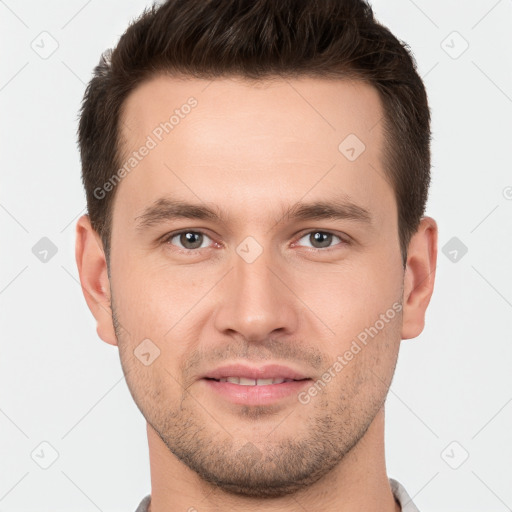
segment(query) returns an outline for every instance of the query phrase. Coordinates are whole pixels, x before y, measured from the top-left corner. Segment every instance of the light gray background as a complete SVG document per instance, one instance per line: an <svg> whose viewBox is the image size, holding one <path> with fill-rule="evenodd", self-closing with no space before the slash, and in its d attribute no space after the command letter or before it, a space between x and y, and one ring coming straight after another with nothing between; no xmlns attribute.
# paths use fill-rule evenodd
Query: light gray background
<svg viewBox="0 0 512 512"><path fill-rule="evenodd" d="M0 295L1 326L0 383L0 511L131 511L151 489L145 423L126 387L116 349L100 340L80 289L74 257L74 225L85 206L76 141L77 111L86 85L103 49L113 46L130 21L150 3L144 0L39 1L0 1L0 26L2 57L0 84L0 126L1 156L0 220L2 228ZM436 285L424 332L417 339L404 341L387 404L386 450L388 474L403 483L421 511L512 511L512 340L512 176L510 150L512 140L511 1L380 0L372 2L378 19L411 46L428 91L433 119L433 180L427 212L439 222L440 234ZM42 263L31 250L45 236L57 247L57 254ZM465 255L455 246L442 249L454 236L469 249ZM47 470L39 466L51 463L53 449L59 456ZM52 44L59 47L46 58Z"/></svg>

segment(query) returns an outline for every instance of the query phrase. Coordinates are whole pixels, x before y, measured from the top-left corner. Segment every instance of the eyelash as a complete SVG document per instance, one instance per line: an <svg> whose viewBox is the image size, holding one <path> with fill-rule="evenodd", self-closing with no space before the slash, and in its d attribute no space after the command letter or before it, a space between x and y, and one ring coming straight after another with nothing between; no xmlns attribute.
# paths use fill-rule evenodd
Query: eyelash
<svg viewBox="0 0 512 512"><path fill-rule="evenodd" d="M162 243L169 245L173 245L176 251L182 254L192 255L198 252L202 249L206 249L209 247L203 247L192 249L181 248L171 244L171 240L182 234L187 233L201 234L211 239L205 231L197 230L185 229L165 235L162 240ZM325 230L315 229L304 233L292 244L295 245L300 240L306 236L316 233L320 233L330 235L332 235L340 240L340 242L330 247L323 248L307 247L309 252L329 252L336 249L336 247L340 245L345 246L351 244L347 236L345 238L330 231Z"/></svg>

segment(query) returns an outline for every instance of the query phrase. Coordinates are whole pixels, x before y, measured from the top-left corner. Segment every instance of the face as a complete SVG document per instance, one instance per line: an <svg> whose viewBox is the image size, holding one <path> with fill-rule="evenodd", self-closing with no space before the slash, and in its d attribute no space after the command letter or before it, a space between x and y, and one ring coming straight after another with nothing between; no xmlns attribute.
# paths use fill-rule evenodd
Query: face
<svg viewBox="0 0 512 512"><path fill-rule="evenodd" d="M404 272L399 247L396 200L382 164L382 109L377 91L359 82L306 78L253 84L233 79L206 81L158 77L137 88L125 102L122 132L125 163L136 150L141 158L128 165L116 192L113 210L109 282L117 343L128 386L136 403L150 425L172 453L204 480L232 493L249 496L280 496L310 485L332 470L364 435L384 403L396 363L402 328Z"/></svg>

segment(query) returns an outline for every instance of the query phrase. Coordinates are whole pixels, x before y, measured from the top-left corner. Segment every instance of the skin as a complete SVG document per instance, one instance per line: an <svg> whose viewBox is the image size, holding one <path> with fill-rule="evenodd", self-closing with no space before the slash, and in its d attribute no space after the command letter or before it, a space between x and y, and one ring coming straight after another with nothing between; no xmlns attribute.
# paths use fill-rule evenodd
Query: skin
<svg viewBox="0 0 512 512"><path fill-rule="evenodd" d="M114 201L109 275L103 247L87 216L78 220L76 255L84 295L96 321L99 338L117 347L130 392L147 421L152 487L151 511L285 511L308 510L337 511L376 510L388 512L399 510L389 486L384 455L384 402L393 376L401 340L417 337L423 330L425 313L433 291L437 250L437 225L431 217L424 217L410 243L405 271L399 248L396 201L382 165L382 107L376 89L361 82L307 78L250 83L239 79L198 80L157 77L141 85L127 98L123 118L123 147L126 152L138 149L155 128L193 95L199 104L119 183ZM358 334L374 324L395 303L401 310L305 405L294 394L269 407L236 405L213 392L200 377L221 364L243 361L255 367L272 362L287 365L316 381L347 351ZM347 199L369 211L372 224L350 219L295 220L282 213L298 202ZM136 228L145 209L164 197L218 208L224 220L164 219L142 229ZM350 132L363 141L367 149L352 163L337 148ZM138 345L149 337L161 353L148 367L133 354ZM250 264L235 250L247 236L254 237L263 252ZM162 238L182 229L204 233L199 250L178 236ZM322 245L313 238L315 231L336 235Z"/></svg>

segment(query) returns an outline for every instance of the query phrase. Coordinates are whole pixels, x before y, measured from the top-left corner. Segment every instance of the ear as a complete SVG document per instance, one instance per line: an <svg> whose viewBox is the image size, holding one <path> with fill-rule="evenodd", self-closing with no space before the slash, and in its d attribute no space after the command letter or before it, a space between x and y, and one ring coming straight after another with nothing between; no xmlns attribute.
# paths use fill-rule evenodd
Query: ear
<svg viewBox="0 0 512 512"><path fill-rule="evenodd" d="M112 345L118 345L113 324L110 297L110 287L105 254L100 236L93 228L88 215L82 215L77 223L75 255L81 284L85 299L89 308L96 320L98 336L104 341Z"/></svg>
<svg viewBox="0 0 512 512"><path fill-rule="evenodd" d="M433 292L437 259L437 251L438 229L435 220L429 217L423 217L416 233L412 236L409 244L404 279L403 314L402 339L408 339L417 337L424 330L425 314Z"/></svg>

